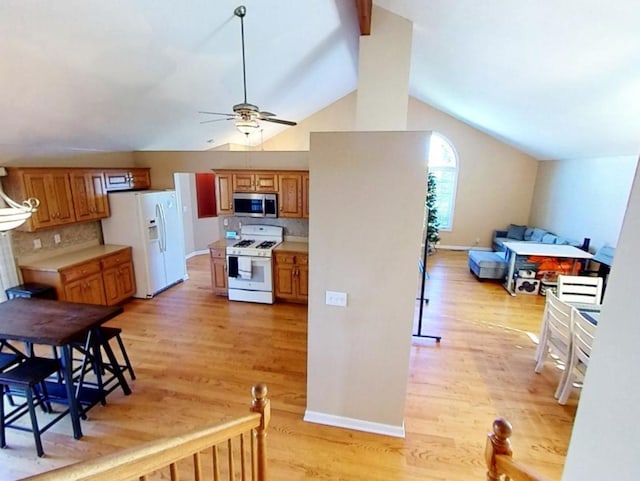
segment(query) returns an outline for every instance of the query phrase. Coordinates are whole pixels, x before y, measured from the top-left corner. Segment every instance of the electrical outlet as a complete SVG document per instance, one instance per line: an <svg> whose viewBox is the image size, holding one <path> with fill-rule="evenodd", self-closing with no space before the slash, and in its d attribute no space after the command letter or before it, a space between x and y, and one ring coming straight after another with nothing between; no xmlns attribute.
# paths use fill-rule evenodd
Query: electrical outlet
<svg viewBox="0 0 640 481"><path fill-rule="evenodd" d="M55 234L54 237L54 243L57 244L61 243L61 236L59 234Z"/></svg>
<svg viewBox="0 0 640 481"><path fill-rule="evenodd" d="M475 239L475 245L478 245L480 243L480 239L479 237Z"/></svg>
<svg viewBox="0 0 640 481"><path fill-rule="evenodd" d="M330 291L326 291L326 304L335 306L346 307L347 303L347 293L341 292Z"/></svg>
<svg viewBox="0 0 640 481"><path fill-rule="evenodd" d="M226 217L224 217L223 220L223 226L227 227L229 224L229 219Z"/></svg>
<svg viewBox="0 0 640 481"><path fill-rule="evenodd" d="M34 249L38 249L42 248L42 244L40 239L38 238L33 240L33 245Z"/></svg>

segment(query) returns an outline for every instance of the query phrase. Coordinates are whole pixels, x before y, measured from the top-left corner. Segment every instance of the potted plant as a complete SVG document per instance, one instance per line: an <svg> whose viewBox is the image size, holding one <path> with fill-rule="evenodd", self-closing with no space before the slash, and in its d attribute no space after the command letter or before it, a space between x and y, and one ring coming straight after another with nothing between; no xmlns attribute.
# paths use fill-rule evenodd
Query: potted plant
<svg viewBox="0 0 640 481"><path fill-rule="evenodd" d="M440 241L439 232L439 224L436 204L437 196L437 181L436 176L430 172L428 174L427 193L425 205L426 205L427 215L427 229L426 240L428 244L428 254L434 253L436 244Z"/></svg>

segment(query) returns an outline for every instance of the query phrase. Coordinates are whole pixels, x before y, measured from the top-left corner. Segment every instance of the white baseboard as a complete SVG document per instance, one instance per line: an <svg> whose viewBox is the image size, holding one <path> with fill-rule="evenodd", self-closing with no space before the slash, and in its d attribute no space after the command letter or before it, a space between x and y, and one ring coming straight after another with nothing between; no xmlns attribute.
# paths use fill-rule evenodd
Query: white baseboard
<svg viewBox="0 0 640 481"><path fill-rule="evenodd" d="M337 427L350 429L401 438L405 437L404 423L400 426L384 424L328 414L306 410L304 417L304 421L309 422Z"/></svg>
<svg viewBox="0 0 640 481"><path fill-rule="evenodd" d="M492 249L488 247L472 246L468 246L446 245L437 245L435 250L457 250L455 251L462 250L475 250L492 251Z"/></svg>

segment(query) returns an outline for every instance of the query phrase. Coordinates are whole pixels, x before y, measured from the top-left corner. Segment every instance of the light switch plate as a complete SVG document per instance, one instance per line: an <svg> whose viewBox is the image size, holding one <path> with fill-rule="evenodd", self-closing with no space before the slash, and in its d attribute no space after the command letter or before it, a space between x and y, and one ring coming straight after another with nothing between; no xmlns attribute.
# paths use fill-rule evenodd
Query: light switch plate
<svg viewBox="0 0 640 481"><path fill-rule="evenodd" d="M343 307L347 307L347 293L342 292L330 291L326 291L326 304L331 305Z"/></svg>

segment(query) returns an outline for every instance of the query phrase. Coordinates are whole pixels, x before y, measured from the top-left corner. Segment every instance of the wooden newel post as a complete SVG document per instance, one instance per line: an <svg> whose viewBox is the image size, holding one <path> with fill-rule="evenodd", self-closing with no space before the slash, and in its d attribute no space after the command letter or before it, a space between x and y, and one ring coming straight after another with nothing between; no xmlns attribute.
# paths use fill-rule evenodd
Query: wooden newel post
<svg viewBox="0 0 640 481"><path fill-rule="evenodd" d="M256 441L257 451L257 481L267 481L267 473L266 442L267 430L270 420L270 402L267 397L268 391L266 384L257 384L252 386L252 400L251 411L261 414L262 417L260 426L254 430L254 437Z"/></svg>
<svg viewBox="0 0 640 481"><path fill-rule="evenodd" d="M496 465L496 455L503 455L512 456L511 444L509 439L512 433L512 426L508 421L502 418L497 418L492 425L493 433L489 433L487 436L485 455L488 471L487 472L487 481L499 481L500 474Z"/></svg>

